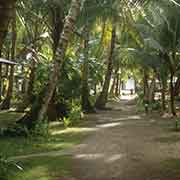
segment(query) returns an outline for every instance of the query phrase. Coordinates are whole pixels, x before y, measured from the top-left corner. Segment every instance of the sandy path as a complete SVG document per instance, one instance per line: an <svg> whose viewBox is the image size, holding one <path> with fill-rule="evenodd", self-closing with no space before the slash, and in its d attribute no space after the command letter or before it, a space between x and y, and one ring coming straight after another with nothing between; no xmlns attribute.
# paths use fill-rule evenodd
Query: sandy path
<svg viewBox="0 0 180 180"><path fill-rule="evenodd" d="M178 133L171 131L172 121L162 119L155 117L149 117L137 114L133 105L126 101L122 101L119 103L111 103L112 111L101 111L94 115L89 115L88 117L92 131L91 135L73 150L72 179L77 180L180 180L180 171L169 169L169 162L173 162L171 160L180 158L180 133Z"/></svg>

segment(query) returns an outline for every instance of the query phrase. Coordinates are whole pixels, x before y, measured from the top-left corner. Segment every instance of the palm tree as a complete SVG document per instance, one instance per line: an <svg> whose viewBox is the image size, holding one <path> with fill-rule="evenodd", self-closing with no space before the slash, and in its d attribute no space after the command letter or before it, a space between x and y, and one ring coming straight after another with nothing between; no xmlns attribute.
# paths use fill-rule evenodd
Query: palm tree
<svg viewBox="0 0 180 180"><path fill-rule="evenodd" d="M107 63L108 65L107 64L107 69L105 77L105 79L102 90L99 96L96 101L95 107L99 109L103 109L105 106L107 101L109 88L111 77L112 72L113 68L113 56L115 48L116 34L116 24L114 23L112 28L111 39L111 44L110 51Z"/></svg>
<svg viewBox="0 0 180 180"><path fill-rule="evenodd" d="M74 26L77 18L80 11L81 6L83 2L84 1L78 0L72 0L70 8L64 24L64 27L62 32L61 35L57 52L54 58L54 63L53 70L50 77L47 85L33 105L29 113L24 116L19 122L24 124L30 129L35 127L37 121L41 121L45 118L50 100L51 100L55 89L60 77L59 75L64 59L67 47L68 47L68 43L73 32Z"/></svg>

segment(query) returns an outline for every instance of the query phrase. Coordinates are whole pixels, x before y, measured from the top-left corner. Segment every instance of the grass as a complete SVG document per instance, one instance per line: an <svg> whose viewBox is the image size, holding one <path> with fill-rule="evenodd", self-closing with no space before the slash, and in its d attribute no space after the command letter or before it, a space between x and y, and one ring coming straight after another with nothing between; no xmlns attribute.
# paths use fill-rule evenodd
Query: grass
<svg viewBox="0 0 180 180"><path fill-rule="evenodd" d="M7 158L24 155L36 154L46 152L66 150L81 142L83 138L87 136L88 132L87 128L82 128L80 124L78 127L64 128L61 123L55 122L57 123L51 123L49 129L49 134L46 138L44 137L40 137L34 136L26 138L27 137L0 137L0 155L6 156ZM52 156L41 156L37 157L29 158L20 160L19 164L25 169L20 172L16 170L12 172L16 173L9 180L30 180L34 179L41 180L50 180L59 179L56 177L60 177L60 175L67 174L70 166L70 157L64 156L65 157L59 156L54 157ZM0 114L0 127L5 127L10 124L14 123L16 118L19 118L21 114L15 113L4 112Z"/></svg>
<svg viewBox="0 0 180 180"><path fill-rule="evenodd" d="M21 137L13 137L15 138L4 137L0 139L0 148L1 146L0 153L4 154L8 157L22 155L26 155L30 154L46 152L53 151L57 150L57 151L72 147L74 145L78 144L83 138L87 133L79 131L74 131L80 128L68 128L66 129L61 129L59 130L64 132L62 133L53 135L53 131L51 131L51 133L48 138L34 137L29 138Z"/></svg>
<svg viewBox="0 0 180 180"><path fill-rule="evenodd" d="M34 180L32 179L41 180L49 180L60 179L60 177L66 176L70 176L71 158L70 156L62 156L60 157L40 157L32 158L24 160L19 163L23 168L23 170L21 171L13 171L14 175L13 173L10 177L11 180Z"/></svg>
<svg viewBox="0 0 180 180"><path fill-rule="evenodd" d="M11 125L24 114L20 113L19 113L8 111L1 111L0 114L0 127L3 128L1 127L6 127Z"/></svg>
<svg viewBox="0 0 180 180"><path fill-rule="evenodd" d="M173 159L168 159L162 162L161 163L161 168L166 172L167 178L168 176L170 180L172 177L176 177L177 180L180 179L180 170L179 172L180 166L180 159L172 158Z"/></svg>

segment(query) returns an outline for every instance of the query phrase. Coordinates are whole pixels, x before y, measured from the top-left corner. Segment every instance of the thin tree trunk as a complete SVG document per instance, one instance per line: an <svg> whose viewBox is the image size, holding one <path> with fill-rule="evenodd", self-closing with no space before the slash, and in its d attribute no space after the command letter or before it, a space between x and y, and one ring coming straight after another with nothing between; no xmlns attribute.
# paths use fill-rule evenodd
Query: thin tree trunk
<svg viewBox="0 0 180 180"><path fill-rule="evenodd" d="M145 69L144 72L144 81L143 79L144 83L143 82L144 86L144 99L145 113L148 114L149 110L149 98L148 93L149 89L148 80L148 75Z"/></svg>
<svg viewBox="0 0 180 180"><path fill-rule="evenodd" d="M108 60L107 72L106 73L105 80L104 82L102 91L96 101L95 106L96 108L101 109L105 108L105 106L107 102L109 88L111 77L112 72L113 68L113 56L115 47L116 31L116 26L114 22L113 26L111 38L111 46L109 55Z"/></svg>
<svg viewBox="0 0 180 180"><path fill-rule="evenodd" d="M2 100L2 85L3 81L2 76L2 63L0 63L0 103ZM0 48L0 58L2 56L2 52Z"/></svg>
<svg viewBox="0 0 180 180"><path fill-rule="evenodd" d="M95 82L94 87L94 95L98 94L97 93L97 84Z"/></svg>
<svg viewBox="0 0 180 180"><path fill-rule="evenodd" d="M157 78L153 77L152 81L149 87L148 94L149 99L148 97L149 100L148 100L150 104L154 102L154 95L155 91L156 79Z"/></svg>
<svg viewBox="0 0 180 180"><path fill-rule="evenodd" d="M85 40L84 41L84 60L82 66L82 81L81 98L81 103L83 111L88 113L90 112L94 112L94 110L90 102L89 97L90 96L89 93L88 79L89 69L89 36L88 21L84 29Z"/></svg>
<svg viewBox="0 0 180 180"><path fill-rule="evenodd" d="M178 77L178 79L176 81L174 89L174 96L178 96L180 91L180 77Z"/></svg>
<svg viewBox="0 0 180 180"><path fill-rule="evenodd" d="M164 82L162 82L161 96L162 106L162 111L165 112L166 110L166 94L165 96L166 88L166 83Z"/></svg>
<svg viewBox="0 0 180 180"><path fill-rule="evenodd" d="M116 82L116 75L114 74L112 85L110 91L110 95L114 95L114 93Z"/></svg>
<svg viewBox="0 0 180 180"><path fill-rule="evenodd" d="M122 95L121 94L122 83L121 74L119 74L119 83L118 92L118 96Z"/></svg>
<svg viewBox="0 0 180 180"><path fill-rule="evenodd" d="M116 75L116 83L115 92L115 96L118 97L119 95L119 91L120 93L119 89L120 83L120 76L118 72Z"/></svg>
<svg viewBox="0 0 180 180"><path fill-rule="evenodd" d="M1 109L6 110L4 109L9 109L11 104L11 101L13 93L13 89L14 75L14 65L11 65L10 70L9 80L9 84L6 97L5 98L3 102L2 101ZM14 7L13 11L14 11L13 15L12 28L12 39L11 54L11 58L13 61L15 57L16 41L17 37L16 26L16 10Z"/></svg>
<svg viewBox="0 0 180 180"><path fill-rule="evenodd" d="M174 89L173 80L174 76L174 72L172 71L171 70L170 79L170 102L171 112L173 116L176 116L175 102Z"/></svg>
<svg viewBox="0 0 180 180"><path fill-rule="evenodd" d="M30 69L31 72L30 73L28 86L27 93L27 98L29 103L32 103L33 101L34 94L33 96L34 84L35 79L36 75L35 77L36 69L36 62L34 58L33 57L32 62Z"/></svg>

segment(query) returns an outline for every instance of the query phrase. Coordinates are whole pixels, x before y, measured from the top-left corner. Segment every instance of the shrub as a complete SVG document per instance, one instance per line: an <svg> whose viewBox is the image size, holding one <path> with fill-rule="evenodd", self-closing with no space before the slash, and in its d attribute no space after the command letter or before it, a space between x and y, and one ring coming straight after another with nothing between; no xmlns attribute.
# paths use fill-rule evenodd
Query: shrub
<svg viewBox="0 0 180 180"><path fill-rule="evenodd" d="M11 160L7 160L9 159L7 158L3 155L0 155L0 179L3 180L10 180L10 178L17 170L21 170L22 172L23 168L20 166L15 162Z"/></svg>
<svg viewBox="0 0 180 180"><path fill-rule="evenodd" d="M159 101L157 101L153 102L151 105L150 103L150 108L153 110L157 110L161 109L161 105Z"/></svg>
<svg viewBox="0 0 180 180"><path fill-rule="evenodd" d="M180 130L180 118L176 118L175 121L175 130L178 131Z"/></svg>
<svg viewBox="0 0 180 180"><path fill-rule="evenodd" d="M81 106L79 102L73 101L71 105L71 109L68 115L68 117L64 117L63 120L64 126L67 127L74 125L82 118L83 114Z"/></svg>
<svg viewBox="0 0 180 180"><path fill-rule="evenodd" d="M45 121L38 121L35 127L30 134L30 135L34 136L38 136L47 137L49 136L49 124L47 120L43 120Z"/></svg>

